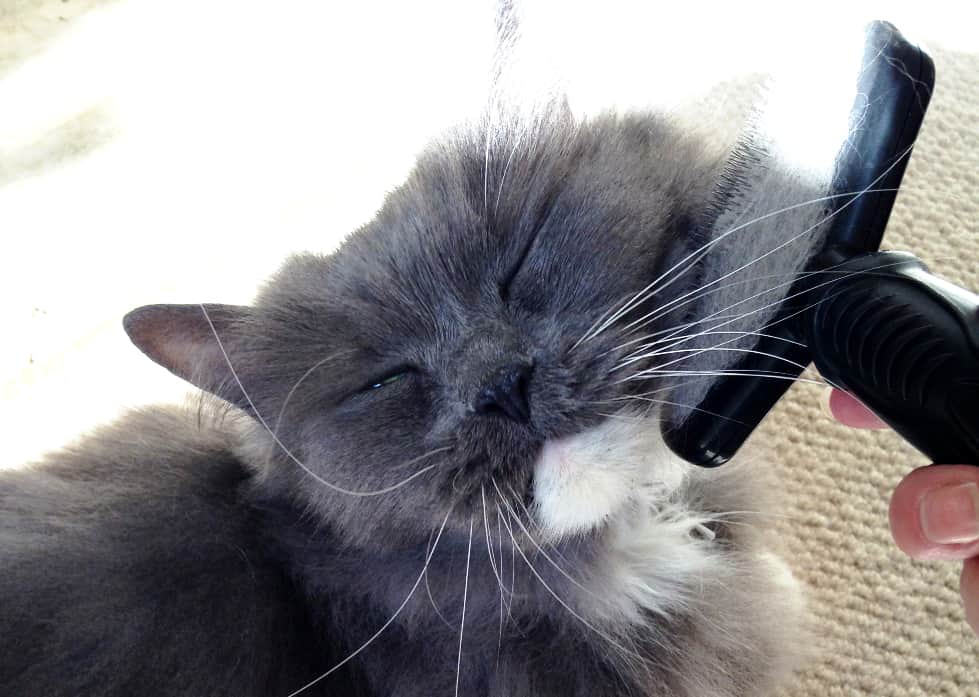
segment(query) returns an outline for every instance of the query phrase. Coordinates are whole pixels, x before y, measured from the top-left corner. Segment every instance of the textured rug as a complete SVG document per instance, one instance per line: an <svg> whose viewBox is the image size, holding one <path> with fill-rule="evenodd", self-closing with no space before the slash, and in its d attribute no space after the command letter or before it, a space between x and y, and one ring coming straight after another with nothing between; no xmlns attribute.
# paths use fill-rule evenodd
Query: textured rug
<svg viewBox="0 0 979 697"><path fill-rule="evenodd" d="M341 23L325 9L317 22L221 2L156 4L86 0L7 0L0 7L0 254L0 421L5 427L0 466L17 464L116 414L123 406L182 396L184 387L130 348L118 320L128 309L147 302L248 301L256 280L270 273L288 250L329 248L376 209L384 191L397 183L426 134L453 114L442 90L419 87L416 70L428 70L434 85L453 80L444 58L458 48L447 38L435 49L398 29L412 18L393 9L367 42L351 40L349 26L372 21L370 11ZM979 643L966 628L958 602L956 565L911 562L892 545L887 528L888 493L904 474L923 460L890 433L853 431L836 424L821 410L822 389L801 383L791 390L753 439L781 476L782 510L776 527L795 571L808 587L819 652L785 697L979 695ZM914 251L942 275L969 288L979 288L979 44L968 18L931 4L926 18L898 26L929 44L937 66L938 86L886 236L885 247ZM412 67L368 58L383 46L386 56L413 56ZM459 4L447 3L438 12L451 15Z"/></svg>
<svg viewBox="0 0 979 697"><path fill-rule="evenodd" d="M891 432L853 432L820 415L821 388L797 383L754 437L772 447L786 497L780 529L788 544L792 566L809 587L823 656L799 677L799 686L786 695L979 695L979 643L965 625L959 603L957 564L911 562L893 546L886 523L890 490L911 467L928 463ZM979 288L979 56L930 46L937 73L936 90L885 237L884 247L914 251L936 272L968 288Z"/></svg>

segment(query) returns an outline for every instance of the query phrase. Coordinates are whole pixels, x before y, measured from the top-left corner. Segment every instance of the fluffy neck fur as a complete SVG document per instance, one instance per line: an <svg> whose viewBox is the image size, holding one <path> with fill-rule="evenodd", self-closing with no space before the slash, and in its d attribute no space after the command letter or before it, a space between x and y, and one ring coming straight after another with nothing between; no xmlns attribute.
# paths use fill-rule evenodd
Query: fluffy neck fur
<svg viewBox="0 0 979 697"><path fill-rule="evenodd" d="M319 625L346 636L341 653L369 646L356 661L376 694L411 694L419 683L432 692L452 691L458 675L460 694L513 695L702 695L724 697L775 685L793 669L800 656L782 642L793 640L802 603L787 567L767 551L757 513L760 478L736 464L711 476L676 459L662 443L656 418L635 414L613 420L560 443L562 473L552 472L546 447L538 462L538 486L532 511L511 496L498 512L472 516L472 534L442 528L428 538L358 546L304 511L303 496L271 484L268 478L256 481L250 493L270 523L267 532ZM236 451L253 471L265 471L276 450L263 430L244 420ZM392 661L400 667L396 676L388 674Z"/></svg>

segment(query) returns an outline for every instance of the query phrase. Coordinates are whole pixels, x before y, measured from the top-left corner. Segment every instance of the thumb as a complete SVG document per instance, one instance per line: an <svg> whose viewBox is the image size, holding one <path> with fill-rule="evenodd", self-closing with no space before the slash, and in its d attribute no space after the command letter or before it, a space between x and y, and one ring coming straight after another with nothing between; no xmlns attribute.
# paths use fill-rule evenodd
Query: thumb
<svg viewBox="0 0 979 697"><path fill-rule="evenodd" d="M856 428L869 428L874 429L887 428L886 424L869 409L848 393L832 387L824 403L831 415L843 424Z"/></svg>
<svg viewBox="0 0 979 697"><path fill-rule="evenodd" d="M890 504L890 522L892 534L899 548L912 557L918 559L965 559L979 555L979 467L964 465L936 465L912 471L895 489Z"/></svg>

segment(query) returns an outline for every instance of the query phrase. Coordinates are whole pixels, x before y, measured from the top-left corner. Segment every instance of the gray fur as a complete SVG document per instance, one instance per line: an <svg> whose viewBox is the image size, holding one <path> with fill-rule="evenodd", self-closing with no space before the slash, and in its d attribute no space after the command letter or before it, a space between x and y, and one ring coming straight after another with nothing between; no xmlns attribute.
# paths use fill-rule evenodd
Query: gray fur
<svg viewBox="0 0 979 697"><path fill-rule="evenodd" d="M714 521L715 541L694 543L718 562L715 575L697 579L702 594L667 613L640 612L641 621L592 621L591 601L540 555L525 531L512 527L516 549L504 527L515 522L498 502L498 489L516 511L531 505L533 468L543 443L578 434L610 418L635 416L615 401L668 384L659 378L620 382L613 371L628 353L629 322L703 282L701 266L582 341L602 318L703 242L724 155L650 116L606 117L576 123L561 105L501 121L502 110L433 144L375 217L331 256L297 255L262 289L253 306L149 306L128 315L125 326L136 344L157 362L224 401L204 401L200 410L155 409L138 412L31 467L0 474L0 693L14 695L289 695L313 680L302 694L427 696L453 694L519 697L630 695L700 697L760 694L782 675L793 652L791 618L759 539L739 514L757 505L750 477L735 469L711 479L689 475L670 502ZM529 421L477 411L474 406L501 367L532 365L527 391ZM603 528L555 543L554 553L580 578L599 577L611 531ZM657 318L646 330L672 327L686 316L680 309ZM506 587L507 620L500 625L501 580ZM356 650L390 622L362 654ZM356 651L339 670L320 676Z"/></svg>
<svg viewBox="0 0 979 697"><path fill-rule="evenodd" d="M690 333L705 332L705 336L682 343L683 348L707 349L688 356L676 367L706 373L730 370L748 371L759 364L749 352L759 345L758 333L786 334L785 325L776 327L787 300L796 314L813 303L813 298L792 284L824 249L834 217L841 216L862 192L845 188L845 180L833 181L838 157L851 149L864 125L868 97L858 89L858 78L867 67L862 65L864 35L841 28L832 63L788 67L767 84L760 102L720 176L704 231L711 246L698 265L704 292L692 297L687 305ZM696 406L717 380L688 381L673 393L677 403ZM774 371L795 375L800 367L783 361L774 363ZM818 288L832 279L832 268L814 278ZM671 416L680 421L692 412L678 407ZM707 333L722 330L728 335Z"/></svg>

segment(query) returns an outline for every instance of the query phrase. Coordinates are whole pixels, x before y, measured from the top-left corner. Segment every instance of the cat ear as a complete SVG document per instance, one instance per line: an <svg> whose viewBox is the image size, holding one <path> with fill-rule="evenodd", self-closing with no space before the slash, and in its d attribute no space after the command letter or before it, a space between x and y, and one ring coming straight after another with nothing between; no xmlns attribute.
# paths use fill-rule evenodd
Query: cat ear
<svg viewBox="0 0 979 697"><path fill-rule="evenodd" d="M130 312L123 318L123 326L131 341L151 359L179 377L240 407L247 408L247 403L232 369L236 329L248 316L250 311L248 307L216 304L193 304L189 305L146 305Z"/></svg>

